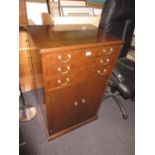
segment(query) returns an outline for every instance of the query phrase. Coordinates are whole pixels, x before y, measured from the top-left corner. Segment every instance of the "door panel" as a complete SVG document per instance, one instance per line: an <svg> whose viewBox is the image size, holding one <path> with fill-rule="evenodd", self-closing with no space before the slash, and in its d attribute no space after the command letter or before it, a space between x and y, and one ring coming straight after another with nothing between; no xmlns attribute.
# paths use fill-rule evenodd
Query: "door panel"
<svg viewBox="0 0 155 155"><path fill-rule="evenodd" d="M77 111L77 92L78 88L75 84L74 86L67 86L69 87L59 89L55 91L48 92L47 105L47 112L48 116L49 128L50 133L55 133L72 126L72 125L76 124L77 116L78 118Z"/></svg>
<svg viewBox="0 0 155 155"><path fill-rule="evenodd" d="M95 115L97 115L97 114L101 100L103 96L105 88L105 82L107 79L107 74L106 74L103 76L99 75L96 71L96 74L92 75L89 79L88 81L84 81L84 82L80 84L79 88L80 90L78 95L80 100L84 99L84 102L81 102L83 107L83 111L82 109L81 113L85 118L82 119L86 119Z"/></svg>

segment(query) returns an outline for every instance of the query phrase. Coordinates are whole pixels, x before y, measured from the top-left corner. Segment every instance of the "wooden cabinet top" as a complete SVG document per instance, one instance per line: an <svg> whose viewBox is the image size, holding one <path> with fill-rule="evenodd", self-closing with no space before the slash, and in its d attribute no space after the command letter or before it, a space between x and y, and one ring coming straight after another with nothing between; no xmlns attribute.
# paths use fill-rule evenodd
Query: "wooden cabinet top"
<svg viewBox="0 0 155 155"><path fill-rule="evenodd" d="M40 51L42 53L50 51L61 50L65 50L73 48L86 48L97 47L105 45L120 44L124 42L120 39L116 38L115 37L96 28L94 30L94 28L87 30L78 29L80 30L75 30L69 31L71 30L65 30L61 31L59 30L55 30L54 27L50 26L29 26L29 30L32 38L37 47Z"/></svg>

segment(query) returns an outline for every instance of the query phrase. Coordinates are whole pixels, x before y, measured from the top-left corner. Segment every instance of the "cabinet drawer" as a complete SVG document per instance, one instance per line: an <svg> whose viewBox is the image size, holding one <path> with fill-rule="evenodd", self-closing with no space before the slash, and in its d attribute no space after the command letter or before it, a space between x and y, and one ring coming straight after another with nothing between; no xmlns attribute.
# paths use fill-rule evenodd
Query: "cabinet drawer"
<svg viewBox="0 0 155 155"><path fill-rule="evenodd" d="M95 66L96 60L94 59L90 60L86 60L82 59L80 61L68 62L63 64L47 65L46 70L46 75L47 73L46 79L59 75L67 75L67 74L76 72L84 69L88 69Z"/></svg>
<svg viewBox="0 0 155 155"><path fill-rule="evenodd" d="M74 72L75 71L79 70L80 66L81 67L78 62L69 62L64 64L60 64L48 65L46 68L46 72L47 76L44 78L48 79L51 78L55 76L62 75L66 75Z"/></svg>
<svg viewBox="0 0 155 155"><path fill-rule="evenodd" d="M51 90L59 88L64 87L78 83L79 83L86 80L87 81L92 76L96 76L100 78L102 78L107 77L107 76L109 73L109 67L105 66L106 67L100 66L96 66L98 67L93 67L88 69L84 69L77 72L72 73L68 73L67 75L54 76L54 77L48 80L46 80L46 85L48 90Z"/></svg>
<svg viewBox="0 0 155 155"><path fill-rule="evenodd" d="M115 56L114 55L111 55L107 56L102 56L95 59L94 62L95 66L97 67L101 66L105 68L105 67L110 66L112 65L115 59Z"/></svg>
<svg viewBox="0 0 155 155"><path fill-rule="evenodd" d="M85 75L80 73L81 72L74 72L76 73L65 75L59 76L55 76L55 77L49 80L46 81L48 89L47 87L47 89L50 90L57 88L59 88L69 86L80 82L84 80L85 80Z"/></svg>
<svg viewBox="0 0 155 155"><path fill-rule="evenodd" d="M69 62L79 61L84 60L88 60L96 57L97 56L98 48L89 48L85 49L82 49L74 51L70 50L72 51L66 51L60 52L49 54L47 55L45 59L46 59L45 61L47 65L52 64L63 64Z"/></svg>
<svg viewBox="0 0 155 155"><path fill-rule="evenodd" d="M75 50L77 51L67 51L54 53L46 55L45 62L47 65L59 64L63 64L65 63L74 61L79 60L79 59L81 56L81 51L79 50Z"/></svg>
<svg viewBox="0 0 155 155"><path fill-rule="evenodd" d="M46 68L46 74L45 78L48 79L58 75L64 75L70 73L76 72L81 70L84 69L89 69L89 68L101 65L106 66L110 64L113 60L113 55L110 55L105 57L101 56L99 57L95 57L96 53L97 53L97 49L96 48L92 50L86 50L82 51L81 58L80 58L77 60L69 62L63 63L53 64L49 64L45 66ZM85 52L91 52L93 53L88 56L86 56Z"/></svg>
<svg viewBox="0 0 155 155"><path fill-rule="evenodd" d="M120 46L104 46L100 48L99 49L97 53L97 56L106 56L115 55L119 52L120 48Z"/></svg>

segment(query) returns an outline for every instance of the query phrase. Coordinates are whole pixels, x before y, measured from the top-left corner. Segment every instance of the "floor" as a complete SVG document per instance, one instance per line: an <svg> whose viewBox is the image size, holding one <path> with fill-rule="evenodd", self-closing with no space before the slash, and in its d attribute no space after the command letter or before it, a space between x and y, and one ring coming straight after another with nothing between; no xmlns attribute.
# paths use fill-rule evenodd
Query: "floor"
<svg viewBox="0 0 155 155"><path fill-rule="evenodd" d="M126 101L119 97L123 103L129 116L128 120L123 120L120 112L115 102L112 98L108 98L108 99L102 102L98 115L99 117L98 119L81 127L74 130L52 141L48 142L46 134L44 128L42 118L38 110L37 116L32 121L25 123L20 123L20 128L25 138L26 144L20 147L20 155L134 155L135 153L135 105L133 101L127 100ZM36 96L35 92L33 91L24 94L27 104L35 105L38 109L38 104L43 104L43 91L41 88L39 91L39 100Z"/></svg>

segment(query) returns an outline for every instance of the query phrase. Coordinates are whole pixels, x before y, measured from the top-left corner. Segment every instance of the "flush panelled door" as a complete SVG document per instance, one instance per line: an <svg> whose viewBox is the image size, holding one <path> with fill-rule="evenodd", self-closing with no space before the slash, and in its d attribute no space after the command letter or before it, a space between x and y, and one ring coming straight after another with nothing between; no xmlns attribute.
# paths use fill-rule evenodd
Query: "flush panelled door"
<svg viewBox="0 0 155 155"><path fill-rule="evenodd" d="M104 33L101 38L102 31L98 36L98 30L86 31L63 31L53 32L50 27L50 34L47 27L41 26L35 26L29 28L33 39L40 50L42 67L45 99L45 103L47 111L47 125L49 135L49 139L55 138L84 124L96 119L100 104L106 87L113 68L117 59L122 43L122 41L115 38L108 34Z"/></svg>

